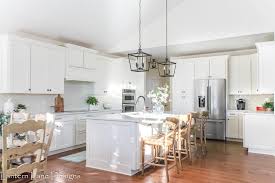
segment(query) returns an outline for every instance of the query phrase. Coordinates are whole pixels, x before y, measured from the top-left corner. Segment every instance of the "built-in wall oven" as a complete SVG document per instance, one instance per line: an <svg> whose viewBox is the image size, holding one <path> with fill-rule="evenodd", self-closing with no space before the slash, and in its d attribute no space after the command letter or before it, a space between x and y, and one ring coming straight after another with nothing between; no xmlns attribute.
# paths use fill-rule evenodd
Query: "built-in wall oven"
<svg viewBox="0 0 275 183"><path fill-rule="evenodd" d="M136 90L132 89L123 89L122 92L122 111L125 112L134 112L136 109L135 100L136 102Z"/></svg>
<svg viewBox="0 0 275 183"><path fill-rule="evenodd" d="M125 112L133 112L137 109L136 108L135 104L122 104L122 111Z"/></svg>
<svg viewBox="0 0 275 183"><path fill-rule="evenodd" d="M129 103L135 103L136 91L133 89L123 89L122 92L122 101L123 105L125 102L126 104Z"/></svg>

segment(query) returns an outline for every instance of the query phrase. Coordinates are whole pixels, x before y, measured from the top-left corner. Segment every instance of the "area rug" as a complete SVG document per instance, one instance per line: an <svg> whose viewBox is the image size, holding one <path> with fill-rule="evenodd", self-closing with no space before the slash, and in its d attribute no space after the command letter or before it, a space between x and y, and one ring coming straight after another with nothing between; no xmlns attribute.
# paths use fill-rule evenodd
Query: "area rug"
<svg viewBox="0 0 275 183"><path fill-rule="evenodd" d="M66 156L59 158L59 159L72 162L77 163L78 163L82 162L86 160L86 151L82 151L82 152L77 153Z"/></svg>

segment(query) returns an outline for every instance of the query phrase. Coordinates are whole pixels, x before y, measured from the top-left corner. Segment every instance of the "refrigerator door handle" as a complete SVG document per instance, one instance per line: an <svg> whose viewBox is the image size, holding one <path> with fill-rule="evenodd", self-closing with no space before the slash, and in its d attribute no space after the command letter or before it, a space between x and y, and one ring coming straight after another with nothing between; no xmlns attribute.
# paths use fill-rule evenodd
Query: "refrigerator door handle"
<svg viewBox="0 0 275 183"><path fill-rule="evenodd" d="M207 86L207 110L209 114L210 117L211 111L211 87Z"/></svg>

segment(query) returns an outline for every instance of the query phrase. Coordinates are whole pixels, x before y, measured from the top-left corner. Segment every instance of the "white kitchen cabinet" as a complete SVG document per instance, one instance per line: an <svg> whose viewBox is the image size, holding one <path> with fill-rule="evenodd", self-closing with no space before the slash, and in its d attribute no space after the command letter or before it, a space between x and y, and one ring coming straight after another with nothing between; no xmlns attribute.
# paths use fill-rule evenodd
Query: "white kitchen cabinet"
<svg viewBox="0 0 275 183"><path fill-rule="evenodd" d="M83 67L87 69L94 69L94 71L97 67L97 62L98 64L97 59L97 55L95 53L87 51L84 51L84 63Z"/></svg>
<svg viewBox="0 0 275 183"><path fill-rule="evenodd" d="M246 113L244 116L244 147L248 148L248 152L255 153L266 154L275 156L275 132L274 134L275 126L275 117L273 113L268 114L266 113Z"/></svg>
<svg viewBox="0 0 275 183"><path fill-rule="evenodd" d="M230 57L229 64L229 94L230 94L234 95L239 94L239 66L238 68L239 64L239 60L238 57L235 56L233 57L234 56Z"/></svg>
<svg viewBox="0 0 275 183"><path fill-rule="evenodd" d="M194 67L195 63L193 60L195 59L188 59L184 60L176 60L178 73L171 79L172 91L172 109L173 113L180 114L185 114L194 110Z"/></svg>
<svg viewBox="0 0 275 183"><path fill-rule="evenodd" d="M65 51L63 48L55 46L51 47L49 46L39 45L33 44L31 48L31 93L42 94L46 93L49 94L60 94L64 93L64 80L65 58Z"/></svg>
<svg viewBox="0 0 275 183"><path fill-rule="evenodd" d="M16 36L5 36L1 38L1 49L2 57L0 66L1 78L1 93L18 93L51 94L64 93L64 85L65 53L63 48L52 44L44 43L29 39Z"/></svg>
<svg viewBox="0 0 275 183"><path fill-rule="evenodd" d="M229 138L239 138L239 127L238 116L228 116L226 127L226 137Z"/></svg>
<svg viewBox="0 0 275 183"><path fill-rule="evenodd" d="M235 111L237 112L228 112L227 116L226 129L226 137L230 139L243 139L243 118L244 112L240 111Z"/></svg>
<svg viewBox="0 0 275 183"><path fill-rule="evenodd" d="M251 94L251 67L250 56L239 56L239 90L240 94Z"/></svg>
<svg viewBox="0 0 275 183"><path fill-rule="evenodd" d="M196 58L195 65L195 79L226 79L227 77L227 67L228 57L226 54L225 56L221 56L205 57Z"/></svg>
<svg viewBox="0 0 275 183"><path fill-rule="evenodd" d="M209 58L205 58L201 57L202 58L197 58L195 61L195 78L198 79L205 79L209 78L210 72Z"/></svg>
<svg viewBox="0 0 275 183"><path fill-rule="evenodd" d="M68 66L73 67L83 67L84 62L83 61L83 51L82 49L74 48L69 48L68 51Z"/></svg>
<svg viewBox="0 0 275 183"><path fill-rule="evenodd" d="M66 80L83 81L91 82L95 82L97 75L96 76L97 64L96 60L97 58L97 51L75 45L69 44L64 44L67 48L67 63L66 72L65 76Z"/></svg>
<svg viewBox="0 0 275 183"><path fill-rule="evenodd" d="M220 79L226 79L227 77L227 70L228 56L216 56L214 57L210 57L209 75L211 78Z"/></svg>
<svg viewBox="0 0 275 183"><path fill-rule="evenodd" d="M245 55L241 56L233 56L230 58L229 65L229 94L234 95L239 94L237 95L244 94L251 94L251 60L250 55Z"/></svg>
<svg viewBox="0 0 275 183"><path fill-rule="evenodd" d="M243 114L239 114L238 117L238 126L239 124L238 131L238 137L239 139L243 139Z"/></svg>
<svg viewBox="0 0 275 183"><path fill-rule="evenodd" d="M76 122L75 127L76 125L76 136L75 143L76 141L75 145L85 144L86 142L86 119L77 119Z"/></svg>
<svg viewBox="0 0 275 183"><path fill-rule="evenodd" d="M108 81L111 79L112 75L110 75L110 70L114 68L111 67L111 59L107 57L98 55L96 57L96 64L97 68L95 72L96 74L94 88L95 93L100 95L105 94L108 92L108 88L109 84L112 84Z"/></svg>
<svg viewBox="0 0 275 183"><path fill-rule="evenodd" d="M9 93L30 93L30 52L30 44L22 41L18 41L12 40L13 41L8 41L4 43L3 48L3 54L1 67L2 79L2 86L1 88L2 92Z"/></svg>
<svg viewBox="0 0 275 183"><path fill-rule="evenodd" d="M258 54L252 54L251 57L251 93L254 94L260 94L259 87L259 78L258 61Z"/></svg>
<svg viewBox="0 0 275 183"><path fill-rule="evenodd" d="M53 139L51 144L50 151L58 150L74 146L75 144L75 121L72 117L72 119L66 119L56 120L55 125L56 125L55 128L53 136Z"/></svg>
<svg viewBox="0 0 275 183"><path fill-rule="evenodd" d="M272 42L268 42L258 43L256 44L258 52L259 66L259 92L265 94L273 94L275 90L275 82L273 72L274 72L275 64L274 59L275 61L275 43L273 40Z"/></svg>

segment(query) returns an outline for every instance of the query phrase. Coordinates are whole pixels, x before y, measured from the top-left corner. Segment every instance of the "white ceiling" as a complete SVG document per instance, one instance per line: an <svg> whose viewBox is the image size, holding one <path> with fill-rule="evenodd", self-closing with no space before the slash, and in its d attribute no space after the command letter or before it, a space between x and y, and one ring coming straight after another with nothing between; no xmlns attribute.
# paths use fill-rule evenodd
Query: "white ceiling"
<svg viewBox="0 0 275 183"><path fill-rule="evenodd" d="M25 32L43 36L62 41L71 42L95 48L101 50L108 50L114 47L119 42L127 37L137 33L138 17L138 0L0 0L0 33L12 32ZM164 11L164 3L159 3L161 0L142 0L142 8L143 26L148 25ZM183 0L173 0L170 4L170 8L176 5Z"/></svg>
<svg viewBox="0 0 275 183"><path fill-rule="evenodd" d="M122 53L126 51L136 49L138 37L137 31L138 25L138 0L0 0L0 33L15 32L25 32L61 41L73 43L112 53ZM171 56L201 52L211 52L219 46L220 49L235 49L249 47L258 37L253 36L263 33L275 31L275 21L270 17L275 17L275 0L207 0L169 0L169 40ZM143 0L142 8L143 22L143 47L148 48L155 56L163 56L164 36L164 26L165 0ZM250 41L246 41L246 36L251 37ZM240 36L245 36L244 39L239 39ZM214 42L209 40L220 40Z"/></svg>
<svg viewBox="0 0 275 183"><path fill-rule="evenodd" d="M245 36L228 38L215 40L196 42L183 44L173 45L169 45L168 48L168 56L176 57L181 56L197 55L204 54L208 54L220 52L230 52L242 50L256 49L256 47L255 43L260 42L270 41L274 40L274 33L265 33L261 34L258 34ZM160 46L162 47L146 48L143 50L146 52L152 54L154 58L161 59L165 58L166 53L166 49L165 46ZM126 51L118 54L120 54L120 56L125 56L130 51ZM133 52L137 50L132 50Z"/></svg>

